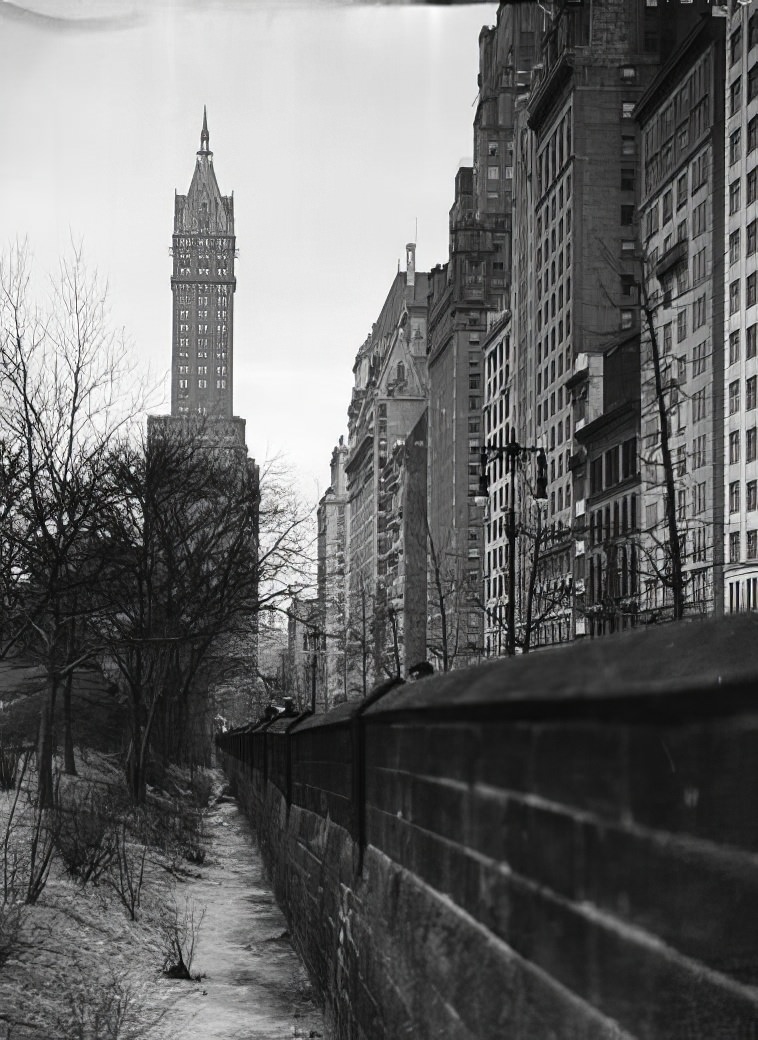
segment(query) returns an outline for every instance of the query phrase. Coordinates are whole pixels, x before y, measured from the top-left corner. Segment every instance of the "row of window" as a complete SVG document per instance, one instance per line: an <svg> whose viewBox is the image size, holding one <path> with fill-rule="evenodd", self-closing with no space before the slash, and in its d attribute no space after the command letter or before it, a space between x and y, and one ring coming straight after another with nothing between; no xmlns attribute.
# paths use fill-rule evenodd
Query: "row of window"
<svg viewBox="0 0 758 1040"><path fill-rule="evenodd" d="M589 527L589 538L590 546L599 545L606 541L637 530L637 498L636 494L630 494L605 506L594 511L590 514Z"/></svg>
<svg viewBox="0 0 758 1040"><path fill-rule="evenodd" d="M187 391L189 386L189 381L185 378L179 378L179 391ZM197 383L198 389L208 389L208 382L207 378L198 378ZM216 379L216 389L226 389L226 378Z"/></svg>
<svg viewBox="0 0 758 1040"><path fill-rule="evenodd" d="M590 462L590 494L595 495L637 474L638 470L637 459L637 438L633 437L626 440L620 445L616 445L606 451Z"/></svg>
<svg viewBox="0 0 758 1040"><path fill-rule="evenodd" d="M729 192L729 207L730 215L736 214L740 208L741 202L741 180L738 178L730 183ZM747 193L746 204L750 205L755 202L758 197L758 168L754 168L748 172L746 181L747 187Z"/></svg>
<svg viewBox="0 0 758 1040"><path fill-rule="evenodd" d="M741 533L736 531L729 534L729 563L739 563L741 559ZM746 549L746 559L751 560L758 559L758 529L747 530ZM754 602L753 607L747 609L755 609L756 603ZM753 578L753 583L757 580Z"/></svg>
<svg viewBox="0 0 758 1040"><path fill-rule="evenodd" d="M756 357L758 344L758 326L754 324L746 328L746 343L745 356L748 360ZM741 333L739 329L730 333L729 338L729 366L736 363L740 360Z"/></svg>
<svg viewBox="0 0 758 1040"><path fill-rule="evenodd" d="M754 375L747 378L745 382L744 410L749 411L754 410L756 406L758 388L757 377ZM729 383L728 398L728 410L730 415L736 414L740 411L741 403L741 380L737 379Z"/></svg>
<svg viewBox="0 0 758 1040"><path fill-rule="evenodd" d="M730 64L734 64L742 58L743 50L743 27L740 23L730 36ZM758 43L758 11L750 16L748 23L748 51Z"/></svg>
<svg viewBox="0 0 758 1040"><path fill-rule="evenodd" d="M753 272L745 278L745 306L748 308L758 303L758 272ZM729 302L730 314L735 314L741 309L741 279L735 279L730 283L729 292Z"/></svg>

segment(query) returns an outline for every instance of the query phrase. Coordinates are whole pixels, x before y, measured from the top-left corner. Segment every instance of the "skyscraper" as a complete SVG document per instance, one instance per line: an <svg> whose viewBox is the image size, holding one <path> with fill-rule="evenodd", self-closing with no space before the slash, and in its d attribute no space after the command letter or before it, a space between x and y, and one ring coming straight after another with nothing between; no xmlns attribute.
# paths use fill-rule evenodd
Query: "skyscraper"
<svg viewBox="0 0 758 1040"><path fill-rule="evenodd" d="M216 181L205 109L196 163L188 194L175 196L172 287L173 299L173 320L171 394L171 415L175 416L193 413L205 416L232 419L233 412L233 305L236 286L235 267L234 200L233 196L223 196Z"/></svg>

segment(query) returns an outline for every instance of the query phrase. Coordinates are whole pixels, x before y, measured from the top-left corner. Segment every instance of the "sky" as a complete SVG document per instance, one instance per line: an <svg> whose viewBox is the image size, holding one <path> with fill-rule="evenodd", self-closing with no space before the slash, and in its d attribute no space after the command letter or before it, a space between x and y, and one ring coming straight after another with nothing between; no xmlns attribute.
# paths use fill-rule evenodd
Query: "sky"
<svg viewBox="0 0 758 1040"><path fill-rule="evenodd" d="M448 219L457 167L472 151L480 28L495 23L497 3L454 7L261 0L46 0L0 1L0 247L27 238L38 276L57 270L59 258L80 242L89 267L109 282L110 322L126 332L135 360L161 388L150 411L168 412L172 298L170 288L174 193L187 194L200 141L203 107L207 105L210 145L221 192L234 193L237 246L234 346L234 411L246 420L249 453L261 462L280 456L305 500L313 503L327 489L332 448L346 429L355 354L376 320L408 242L417 239L417 270L425 271L447 259Z"/></svg>

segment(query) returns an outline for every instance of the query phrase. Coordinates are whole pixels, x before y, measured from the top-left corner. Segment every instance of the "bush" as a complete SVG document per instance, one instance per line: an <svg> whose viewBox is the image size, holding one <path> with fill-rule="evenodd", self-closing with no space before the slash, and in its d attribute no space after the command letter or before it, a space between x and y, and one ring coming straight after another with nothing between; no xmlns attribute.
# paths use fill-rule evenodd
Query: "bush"
<svg viewBox="0 0 758 1040"><path fill-rule="evenodd" d="M79 880L83 886L90 881L96 886L107 870L116 853L116 822L107 803L99 802L92 793L82 802L77 801L75 796L59 806L59 823L56 847L70 876Z"/></svg>
<svg viewBox="0 0 758 1040"><path fill-rule="evenodd" d="M108 879L109 883L116 893L132 920L136 920L136 911L139 906L144 879L144 871L147 852L147 845L136 847L127 840L127 827L123 823L115 835L115 853L111 863Z"/></svg>
<svg viewBox="0 0 758 1040"><path fill-rule="evenodd" d="M191 899L186 896L184 908L180 909L174 900L161 910L160 930L164 960L163 971L170 978L192 980L191 969L200 928L205 914L205 908L199 911Z"/></svg>

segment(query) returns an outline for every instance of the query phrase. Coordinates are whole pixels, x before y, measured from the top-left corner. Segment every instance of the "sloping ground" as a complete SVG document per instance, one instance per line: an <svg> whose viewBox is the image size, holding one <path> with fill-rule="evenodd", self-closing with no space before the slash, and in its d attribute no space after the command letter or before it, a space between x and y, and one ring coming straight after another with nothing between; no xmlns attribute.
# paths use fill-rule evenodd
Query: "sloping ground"
<svg viewBox="0 0 758 1040"><path fill-rule="evenodd" d="M106 682L98 670L84 668L75 673L72 692L72 711L74 742L79 745L103 751L116 751L120 749L124 723L124 710L112 686ZM15 743L34 744L40 715L40 701L44 693L44 673L42 668L25 659L0 660L0 746ZM56 708L56 726L58 734L62 734L62 696L58 696Z"/></svg>
<svg viewBox="0 0 758 1040"><path fill-rule="evenodd" d="M59 859L54 862L48 883L35 906L23 907L19 934L0 960L0 1040L184 1040L220 1038L254 1040L325 1036L321 1014L312 999L306 975L286 936L286 924L263 877L260 859L247 824L235 805L221 802L206 815L203 863L197 865L151 850L146 859L145 882L136 922L131 919L108 884L82 886L67 876ZM192 971L199 981L172 980L162 973L166 949L161 926L171 905L203 913ZM110 771L107 760L92 755L76 765L89 778L73 784L103 783ZM0 793L0 843L11 802L10 792ZM217 792L222 778L216 775Z"/></svg>

